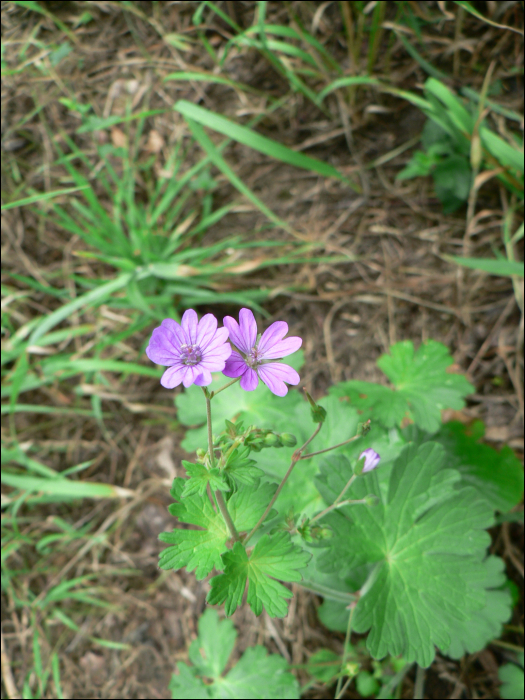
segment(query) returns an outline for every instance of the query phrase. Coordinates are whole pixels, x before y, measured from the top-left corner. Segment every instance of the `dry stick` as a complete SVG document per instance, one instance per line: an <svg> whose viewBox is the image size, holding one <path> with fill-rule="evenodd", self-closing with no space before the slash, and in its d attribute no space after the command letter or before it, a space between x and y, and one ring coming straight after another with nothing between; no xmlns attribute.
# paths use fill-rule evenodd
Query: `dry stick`
<svg viewBox="0 0 525 700"><path fill-rule="evenodd" d="M12 675L10 661L5 646L3 634L0 630L1 650L1 665L2 677L8 698L11 700L15 700L21 698L21 696L18 692Z"/></svg>
<svg viewBox="0 0 525 700"><path fill-rule="evenodd" d="M232 537L235 541L239 541L240 538L232 519L229 513L221 491L217 489L214 493L218 506L225 521ZM213 470L215 464L215 460L213 446L212 426L211 415L211 403L209 394L206 388L202 386L206 401L207 425L208 441L210 460L210 465Z"/></svg>
<svg viewBox="0 0 525 700"><path fill-rule="evenodd" d="M293 453L290 466L269 504L258 522L246 537L244 538L243 543L245 545L259 528L263 523L274 504L297 462L301 459L301 455L303 451L317 435L321 429L323 424L321 421L311 436L304 444L304 445Z"/></svg>

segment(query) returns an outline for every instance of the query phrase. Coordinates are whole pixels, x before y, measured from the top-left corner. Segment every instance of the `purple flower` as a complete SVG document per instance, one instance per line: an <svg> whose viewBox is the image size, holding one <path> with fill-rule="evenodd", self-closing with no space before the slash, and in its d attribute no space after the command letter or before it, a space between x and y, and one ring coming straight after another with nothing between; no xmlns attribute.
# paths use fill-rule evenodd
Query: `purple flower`
<svg viewBox="0 0 525 700"><path fill-rule="evenodd" d="M359 456L359 460L364 459L364 465L361 472L363 474L371 471L377 467L381 459L378 453L377 453L371 448L366 448Z"/></svg>
<svg viewBox="0 0 525 700"><path fill-rule="evenodd" d="M161 385L170 390L182 383L187 388L193 383L199 386L208 386L212 380L211 372L222 371L231 352L231 346L227 342L228 328L217 329L217 319L211 314L205 314L199 322L196 312L190 308L183 315L180 325L172 319L163 320L161 326L154 329L146 353L149 359L157 364L170 367L162 374Z"/></svg>
<svg viewBox="0 0 525 700"><path fill-rule="evenodd" d="M240 377L240 387L248 392L256 389L259 377L273 393L279 396L285 396L289 390L285 383L296 385L300 380L298 373L289 365L268 361L282 358L298 350L302 344L302 339L298 337L292 337L282 340L288 331L287 323L280 321L273 323L257 340L257 325L253 314L248 308L242 308L239 315L239 325L234 318L227 316L222 320L228 330L230 339L240 352L234 350L229 358L223 371L223 375L234 378Z"/></svg>

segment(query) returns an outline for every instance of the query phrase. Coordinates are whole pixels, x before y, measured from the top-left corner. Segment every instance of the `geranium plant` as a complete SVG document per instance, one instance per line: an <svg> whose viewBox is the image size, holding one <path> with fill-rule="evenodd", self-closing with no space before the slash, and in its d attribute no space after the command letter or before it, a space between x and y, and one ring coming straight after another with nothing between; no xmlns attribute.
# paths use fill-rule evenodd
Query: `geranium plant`
<svg viewBox="0 0 525 700"><path fill-rule="evenodd" d="M146 352L151 360L168 367L160 381L167 389L183 384L187 390L176 398L181 423L204 426L188 430L182 447L197 454L192 462L182 461L187 476L174 478L170 513L191 528L175 528L159 537L169 545L160 555L160 568L193 570L199 580L212 574L207 603L222 606L229 617L245 599L255 614L285 617L291 592L285 583L296 582L324 597L318 616L331 629L368 633L367 648L374 659L402 655L405 661L429 666L437 648L453 657L478 650L499 633L510 612L510 596L500 559L486 554L495 510L508 511L521 499L521 465L508 448L498 452L479 444L480 427L452 423L441 425L441 408L460 409L473 388L463 376L446 371L453 362L445 347L431 340L416 351L411 342L398 343L378 363L391 382L390 386L354 381L339 383L320 402L287 386L300 384L301 338L286 336L289 326L280 320L259 334L252 311L241 308L238 322L228 315L221 329L211 313L199 320L193 309L185 312L180 325L168 318L154 331Z"/></svg>

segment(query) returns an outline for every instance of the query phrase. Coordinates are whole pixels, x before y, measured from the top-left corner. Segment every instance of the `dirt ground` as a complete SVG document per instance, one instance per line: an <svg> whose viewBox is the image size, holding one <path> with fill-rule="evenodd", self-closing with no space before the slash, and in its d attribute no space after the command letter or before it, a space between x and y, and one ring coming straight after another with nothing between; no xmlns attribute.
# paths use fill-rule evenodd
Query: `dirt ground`
<svg viewBox="0 0 525 700"><path fill-rule="evenodd" d="M319 253L340 255L340 262L279 265L243 277L238 287L275 289L265 307L273 319L286 319L292 335L302 336L306 360L302 381L316 398L333 383L347 378L384 381L374 362L394 341L435 339L450 347L457 371L464 371L477 389L464 410L447 415L467 423L479 418L486 423L486 440L497 449L506 443L523 456L523 323L510 279L457 268L444 258L464 250L465 208L445 216L429 177L396 183L395 178L415 148L402 149L425 124L422 113L402 100L362 88L347 119L334 99L327 116L296 93L257 126L259 132L337 167L360 183L361 195L339 182L279 163L236 143L223 153L239 177L304 240L320 244ZM58 515L82 524L94 522L100 544L55 555L50 570L33 569L26 584L37 596L64 577L96 572L109 605L82 619L79 631L62 643L63 625L48 620L41 630L50 643L43 656L60 647L62 686L66 698L165 698L176 661L185 660L209 586L185 572L158 571L159 533L174 526L168 511L170 482L180 471L182 430L171 398L156 380L131 375L123 390L108 373L109 388L121 396L103 401L110 416L103 431L94 419L74 417L55 421L29 414L16 415L18 438L39 443L42 460L57 469L94 458L84 477L136 490L131 502L78 502L74 516L69 505L41 506L42 520ZM8 75L2 83L2 192L14 198L13 161L25 183L40 191L56 189L61 179L45 127L73 135L79 124L57 100L65 94L93 107L96 115L118 114L120 96L131 87L140 105L141 95L149 94L149 109L166 108L182 97L240 122L267 109L266 93L279 98L291 92L289 86L256 51L243 50L227 60L223 74L263 92L241 95L223 85L162 81L169 72L191 68L213 70L212 60L198 41L182 52L161 38L170 31L197 37L191 25L197 2L135 2L127 12L116 2L41 2L74 33L74 51L55 67L46 63L47 71ZM468 85L479 91L489 62L498 59L494 75L505 86L499 101L522 113L522 86L509 69L524 65L521 38L466 16L461 50L454 43L454 22L425 28L434 65L451 75L452 89L468 77ZM24 290L13 274L50 278L65 285L68 271L82 274L82 261L72 255L84 246L60 230L42 226L33 210L7 210L2 216L3 281ZM286 619L255 618L249 609L238 610L232 618L239 634L233 661L256 642L300 665L319 647L342 651L344 636L327 631L315 617L321 599L293 585L294 597ZM497 667L506 661L505 645L493 645L456 663L439 655L425 675L425 698L498 698ZM45 622L2 595L3 655L12 666L12 680L19 693L33 661L32 630ZM348 61L337 2L269 2L268 15L274 24L287 24L289 4L346 69ZM51 18L7 1L1 4L5 62L13 68L20 45L32 36L50 44L63 42L64 33ZM501 222L509 205L507 193L492 179L481 187L469 246L472 257L493 257L493 248L501 249ZM257 230L267 223L261 213L239 197L225 177L216 172L215 206L238 200L238 205L206 234L206 242ZM492 551L506 560L508 576L522 589L523 526L507 523L494 529ZM390 53L389 78L400 88L417 90L427 77L397 41ZM150 126L168 146L189 135L182 117L176 112L150 117ZM76 379L34 392L28 403L68 404ZM245 29L253 22L255 2L218 3ZM205 34L217 52L230 36L227 24L211 14ZM522 601L501 640L522 646ZM25 320L47 311L37 291L20 311ZM404 678L402 697L413 697L415 669ZM303 697L332 698L334 692L315 685ZM126 643L127 649L109 649L93 642L92 637ZM95 153L91 135L74 136L91 157ZM236 313L236 307L199 307L199 312ZM126 342L138 353L147 333ZM128 404L153 405L161 410L131 411ZM87 9L95 19L85 25L77 21ZM437 11L439 3L412 3ZM34 60L39 50L35 45L26 56ZM351 688L344 697L361 697ZM382 158L399 147L399 155ZM301 684L309 678L299 669Z"/></svg>

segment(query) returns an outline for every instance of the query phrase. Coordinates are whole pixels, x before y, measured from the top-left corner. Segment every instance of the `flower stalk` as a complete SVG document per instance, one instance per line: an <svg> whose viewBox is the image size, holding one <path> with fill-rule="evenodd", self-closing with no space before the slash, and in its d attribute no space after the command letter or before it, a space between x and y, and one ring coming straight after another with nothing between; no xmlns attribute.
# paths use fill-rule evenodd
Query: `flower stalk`
<svg viewBox="0 0 525 700"><path fill-rule="evenodd" d="M213 443L210 393L206 387L202 387L206 402L207 427L208 439L208 448L210 469L213 469L215 465L215 459ZM215 489L214 494L218 506L234 541L239 541L240 538L232 519L221 491Z"/></svg>

